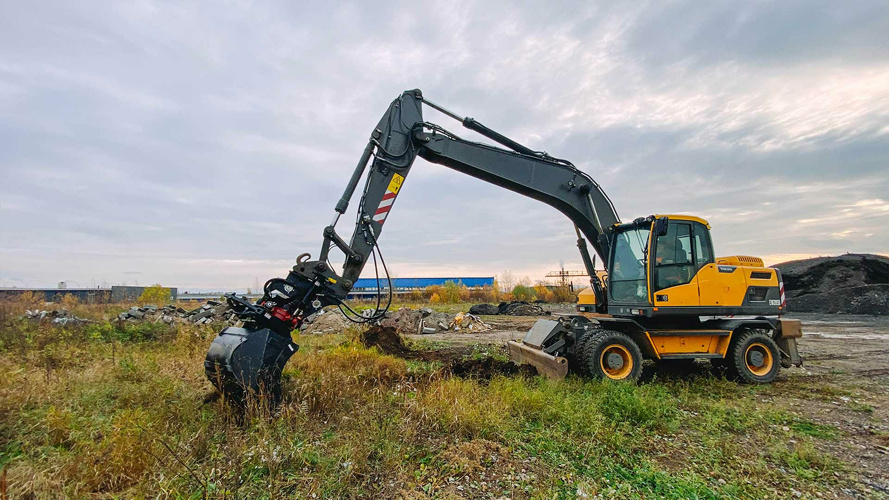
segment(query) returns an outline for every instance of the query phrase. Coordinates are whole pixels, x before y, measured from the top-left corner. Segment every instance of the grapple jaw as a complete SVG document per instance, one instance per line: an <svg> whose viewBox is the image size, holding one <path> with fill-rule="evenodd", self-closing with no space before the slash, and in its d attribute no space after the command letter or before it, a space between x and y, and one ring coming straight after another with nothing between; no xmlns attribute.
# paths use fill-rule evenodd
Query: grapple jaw
<svg viewBox="0 0 889 500"><path fill-rule="evenodd" d="M286 363L299 347L290 340L267 328L255 329L228 327L221 331L209 347L205 361L205 373L213 385L231 400L237 403L244 402L249 395L258 395L270 398L274 404L281 398L281 373Z"/></svg>
<svg viewBox="0 0 889 500"><path fill-rule="evenodd" d="M314 263L303 261L301 257L287 279L273 278L266 283L263 297L255 303L234 294L225 295L229 305L238 316L244 327L231 327L223 329L209 347L205 361L205 372L211 383L231 401L237 404L245 403L249 395L254 394L268 399L275 405L281 397L281 376L284 366L299 347L291 341L290 333L301 326L305 318L327 305L339 303L326 284L334 284L340 282L334 278L322 280L311 273L329 271L328 267L319 262Z"/></svg>

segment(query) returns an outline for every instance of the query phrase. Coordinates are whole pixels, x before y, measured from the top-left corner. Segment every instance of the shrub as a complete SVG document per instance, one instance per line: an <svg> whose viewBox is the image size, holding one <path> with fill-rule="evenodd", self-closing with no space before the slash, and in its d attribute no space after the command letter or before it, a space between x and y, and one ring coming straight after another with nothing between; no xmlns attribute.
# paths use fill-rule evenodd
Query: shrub
<svg viewBox="0 0 889 500"><path fill-rule="evenodd" d="M536 293L534 288L520 284L513 287L512 294L516 300L521 301L531 301L536 300Z"/></svg>
<svg viewBox="0 0 889 500"><path fill-rule="evenodd" d="M546 286L542 284L537 284L533 289L536 294L537 300L541 300L547 302L553 302L555 296L553 292L549 290Z"/></svg>
<svg viewBox="0 0 889 500"><path fill-rule="evenodd" d="M163 287L159 283L153 286L145 288L139 298L139 302L144 305L149 304L160 306L168 304L172 301L172 294L171 289Z"/></svg>
<svg viewBox="0 0 889 500"><path fill-rule="evenodd" d="M577 302L577 296L571 290L569 286L558 286L552 291L553 295L553 300L556 302Z"/></svg>
<svg viewBox="0 0 889 500"><path fill-rule="evenodd" d="M460 282L447 281L442 285L431 285L425 288L424 292L429 301L435 303L458 303L466 301L470 299L470 290Z"/></svg>

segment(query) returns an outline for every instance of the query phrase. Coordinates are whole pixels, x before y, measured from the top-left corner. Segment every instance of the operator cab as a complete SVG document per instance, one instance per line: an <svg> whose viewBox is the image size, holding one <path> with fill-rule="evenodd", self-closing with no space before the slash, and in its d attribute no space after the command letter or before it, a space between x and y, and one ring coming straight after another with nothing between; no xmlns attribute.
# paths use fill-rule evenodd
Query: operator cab
<svg viewBox="0 0 889 500"><path fill-rule="evenodd" d="M612 268L609 285L609 304L617 306L652 306L652 295L662 290L690 283L701 268L714 262L712 245L707 221L697 217L682 215L654 216L637 219L631 223L615 226L612 241Z"/></svg>
<svg viewBox="0 0 889 500"><path fill-rule="evenodd" d="M598 303L592 291L580 294L577 307L579 312L606 312L614 316L633 317L645 317L681 314L720 315L743 314L777 315L783 313L783 301L780 294L780 272L763 267L762 259L744 256L715 257L710 234L710 226L706 220L690 215L652 215L629 223L614 225L608 230L610 243L608 278L604 282L607 308Z"/></svg>

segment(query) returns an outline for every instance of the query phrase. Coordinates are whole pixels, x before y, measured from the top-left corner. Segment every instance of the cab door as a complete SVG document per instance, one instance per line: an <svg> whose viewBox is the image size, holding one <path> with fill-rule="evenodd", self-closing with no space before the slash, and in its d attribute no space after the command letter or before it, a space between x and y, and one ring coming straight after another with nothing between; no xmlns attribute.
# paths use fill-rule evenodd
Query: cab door
<svg viewBox="0 0 889 500"><path fill-rule="evenodd" d="M655 307L684 306L700 306L700 299L698 285L695 278L698 268L696 264L692 221L670 220L666 234L658 237L653 247L654 255L652 262L652 287Z"/></svg>

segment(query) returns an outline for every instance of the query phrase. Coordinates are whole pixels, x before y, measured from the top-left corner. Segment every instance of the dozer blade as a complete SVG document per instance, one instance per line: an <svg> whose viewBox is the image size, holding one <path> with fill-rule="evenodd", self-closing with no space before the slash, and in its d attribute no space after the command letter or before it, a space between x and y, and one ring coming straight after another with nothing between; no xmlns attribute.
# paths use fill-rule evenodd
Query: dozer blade
<svg viewBox="0 0 889 500"><path fill-rule="evenodd" d="M510 360L519 365L526 364L534 366L538 371L538 373L552 379L562 379L567 375L569 366L566 358L553 356L546 353L539 349L514 341L507 341Z"/></svg>
<svg viewBox="0 0 889 500"><path fill-rule="evenodd" d="M274 404L279 400L281 395L281 373L286 363L299 347L290 340L266 328L254 330L236 327L228 327L221 331L209 347L205 361L205 372L208 378L220 392L236 403L243 403L248 395L253 394L269 397Z"/></svg>

